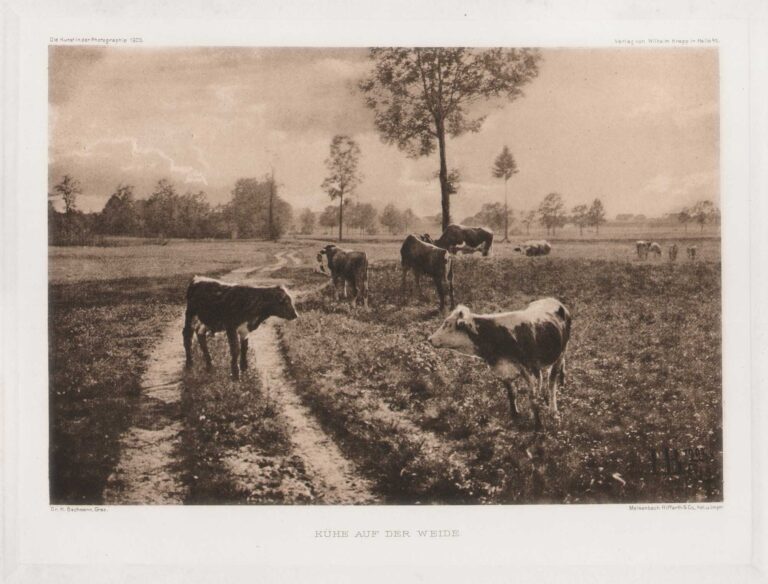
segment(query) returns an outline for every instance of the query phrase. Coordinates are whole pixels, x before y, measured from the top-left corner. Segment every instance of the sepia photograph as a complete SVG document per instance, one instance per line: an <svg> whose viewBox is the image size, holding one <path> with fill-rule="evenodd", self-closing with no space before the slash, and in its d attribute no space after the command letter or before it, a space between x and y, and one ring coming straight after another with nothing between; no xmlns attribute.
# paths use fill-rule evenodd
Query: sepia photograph
<svg viewBox="0 0 768 584"><path fill-rule="evenodd" d="M514 47L432 46L316 47L83 45L51 43L48 49L48 502L52 505L566 505L724 503L720 53L717 46Z"/></svg>

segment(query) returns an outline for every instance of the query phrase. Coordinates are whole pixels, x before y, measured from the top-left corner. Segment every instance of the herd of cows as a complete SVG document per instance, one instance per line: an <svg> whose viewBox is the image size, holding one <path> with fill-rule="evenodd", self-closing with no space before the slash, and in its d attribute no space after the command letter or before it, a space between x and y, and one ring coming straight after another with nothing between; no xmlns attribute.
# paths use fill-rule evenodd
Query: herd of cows
<svg viewBox="0 0 768 584"><path fill-rule="evenodd" d="M520 415L513 381L523 376L537 429L541 427L540 412L543 398L553 419L558 419L557 390L565 382L565 354L571 331L571 317L567 308L555 298L543 298L532 302L523 310L486 315L474 314L465 306L454 307L453 268L455 254L480 252L484 256L489 255L493 242L493 232L484 228L449 225L440 238L434 240L427 234L410 234L403 241L400 252L402 273L401 300L403 305L409 296L407 288L408 272L412 273L418 290L422 276L432 279L437 293L441 313L445 314L446 294L452 311L428 341L435 347L451 349L483 359L503 381L506 388L512 417ZM191 337L196 334L207 368L212 366L205 336L226 331L230 349L232 379L239 379L239 371L247 369L248 334L271 316L289 320L299 318L293 298L285 286L256 286L237 284L196 276L189 285L183 336L187 368L192 366ZM352 305L362 304L368 308L368 260L364 251L347 250L329 243L317 253L318 271L330 276L335 301L341 295L349 298ZM515 250L526 256L548 255L553 247L546 241L531 241L515 246ZM649 253L662 255L661 246L656 242L638 241L636 247L639 259L646 259ZM670 261L676 260L678 245L673 243L668 249ZM686 248L689 259L696 259L696 245Z"/></svg>
<svg viewBox="0 0 768 584"><path fill-rule="evenodd" d="M654 254L660 259L662 255L662 250L661 245L655 242L641 240L636 242L636 250L639 259L643 260L647 259L649 254ZM674 243L668 246L668 257L670 261L676 261L679 249L677 243ZM686 248L687 256L689 260L695 260L697 252L697 246L693 245Z"/></svg>

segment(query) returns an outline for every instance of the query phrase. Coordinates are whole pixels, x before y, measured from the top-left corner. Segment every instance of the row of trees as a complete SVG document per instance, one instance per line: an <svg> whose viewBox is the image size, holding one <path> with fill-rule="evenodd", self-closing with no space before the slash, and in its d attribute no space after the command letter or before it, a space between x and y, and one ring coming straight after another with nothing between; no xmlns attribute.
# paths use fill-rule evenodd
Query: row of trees
<svg viewBox="0 0 768 584"><path fill-rule="evenodd" d="M371 235L379 233L379 228L383 227L390 234L404 233L414 226L418 219L411 209L401 210L393 204L386 205L381 213L372 205L368 203L348 203L343 203L343 208L340 213L338 208L332 205L327 206L321 213L317 214L309 209L305 209L300 213L298 223L296 227L301 234L309 235L314 233L318 225L329 233L336 228L342 237L345 232L349 234L351 230L357 230L359 234L367 234Z"/></svg>
<svg viewBox="0 0 768 584"><path fill-rule="evenodd" d="M288 230L292 221L291 205L278 196L274 177L239 179L233 188L231 201L223 205L211 206L204 191L179 193L174 184L166 179L161 179L147 198L137 198L133 185L120 184L110 196L102 211L95 213L84 213L77 209L77 197L83 192L79 182L70 175L66 175L54 188L54 194L61 197L64 203L64 213L57 212L49 200L49 221L52 244L78 244L87 242L93 235L115 235L192 238L222 238L235 237L276 239Z"/></svg>
<svg viewBox="0 0 768 584"><path fill-rule="evenodd" d="M711 200L702 200L689 207L684 208L676 214L678 221L683 224L686 232L688 228L688 223L697 223L700 227L700 231L703 231L704 226L708 223L717 223L720 219L720 212Z"/></svg>
<svg viewBox="0 0 768 584"><path fill-rule="evenodd" d="M530 233L531 226L537 222L546 228L548 234L554 235L557 229L570 223L578 226L582 235L584 227L594 227L597 232L600 226L606 222L606 213L601 199L595 199L590 206L583 204L575 206L569 214L566 209L562 196L557 193L551 193L546 196L537 209L520 213L519 222L525 227L526 233ZM507 240L510 225L516 223L514 213L506 203L485 203L477 214L464 219L463 223L470 225L486 226L497 232L504 232Z"/></svg>

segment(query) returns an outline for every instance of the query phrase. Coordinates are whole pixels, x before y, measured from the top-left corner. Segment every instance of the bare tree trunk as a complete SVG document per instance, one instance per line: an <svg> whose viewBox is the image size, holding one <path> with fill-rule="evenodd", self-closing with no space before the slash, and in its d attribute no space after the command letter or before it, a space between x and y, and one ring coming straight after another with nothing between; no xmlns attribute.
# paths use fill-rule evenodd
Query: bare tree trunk
<svg viewBox="0 0 768 584"><path fill-rule="evenodd" d="M504 219L505 229L504 242L509 242L508 233L508 204L507 189L508 179L505 179L505 203L504 207L505 213Z"/></svg>
<svg viewBox="0 0 768 584"><path fill-rule="evenodd" d="M338 241L341 242L342 240L343 218L343 194L340 195L339 218L339 232Z"/></svg>
<svg viewBox="0 0 768 584"><path fill-rule="evenodd" d="M444 232L450 223L450 195L449 191L448 178L446 154L445 129L443 120L436 120L436 125L438 137L440 160L440 168L439 175L441 190L442 226Z"/></svg>

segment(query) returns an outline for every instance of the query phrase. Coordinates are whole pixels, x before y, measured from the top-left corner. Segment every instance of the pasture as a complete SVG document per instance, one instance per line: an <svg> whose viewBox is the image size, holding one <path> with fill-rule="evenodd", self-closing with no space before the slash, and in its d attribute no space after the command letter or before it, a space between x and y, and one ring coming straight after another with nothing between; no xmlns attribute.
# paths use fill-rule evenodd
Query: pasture
<svg viewBox="0 0 768 584"><path fill-rule="evenodd" d="M637 260L634 250L633 239L558 240L550 257L526 258L513 253L509 244L494 243L493 257L458 257L455 275L456 300L478 312L514 310L541 296L556 296L568 306L573 316L573 335L569 346L566 384L559 396L562 422L535 433L530 416L511 422L503 387L482 361L430 346L425 340L442 322L431 285L424 283L423 296L400 306L399 241L353 241L342 245L368 252L370 262L370 310L333 302L328 289L307 294L299 303L299 320L278 324L279 342L300 399L375 490L378 500L388 503L554 503L722 501L721 323L719 238L690 240L700 248L698 261ZM51 291L51 434L52 502L96 502L118 454L117 435L131 420L138 380L158 330L180 314L187 280L193 273L215 275L231 269L268 262L277 250L292 249L304 262L273 273L299 289L317 289L328 281L312 270L320 239L274 243L171 241L168 245L52 250L50 257ZM217 367L210 373L194 370L184 376L184 443L178 459L190 488L187 502L309 502L316 499L301 462L292 453L279 404L255 374L235 385L226 378L226 341L218 337L211 347ZM245 482L230 454L237 451L262 460L266 477Z"/></svg>

